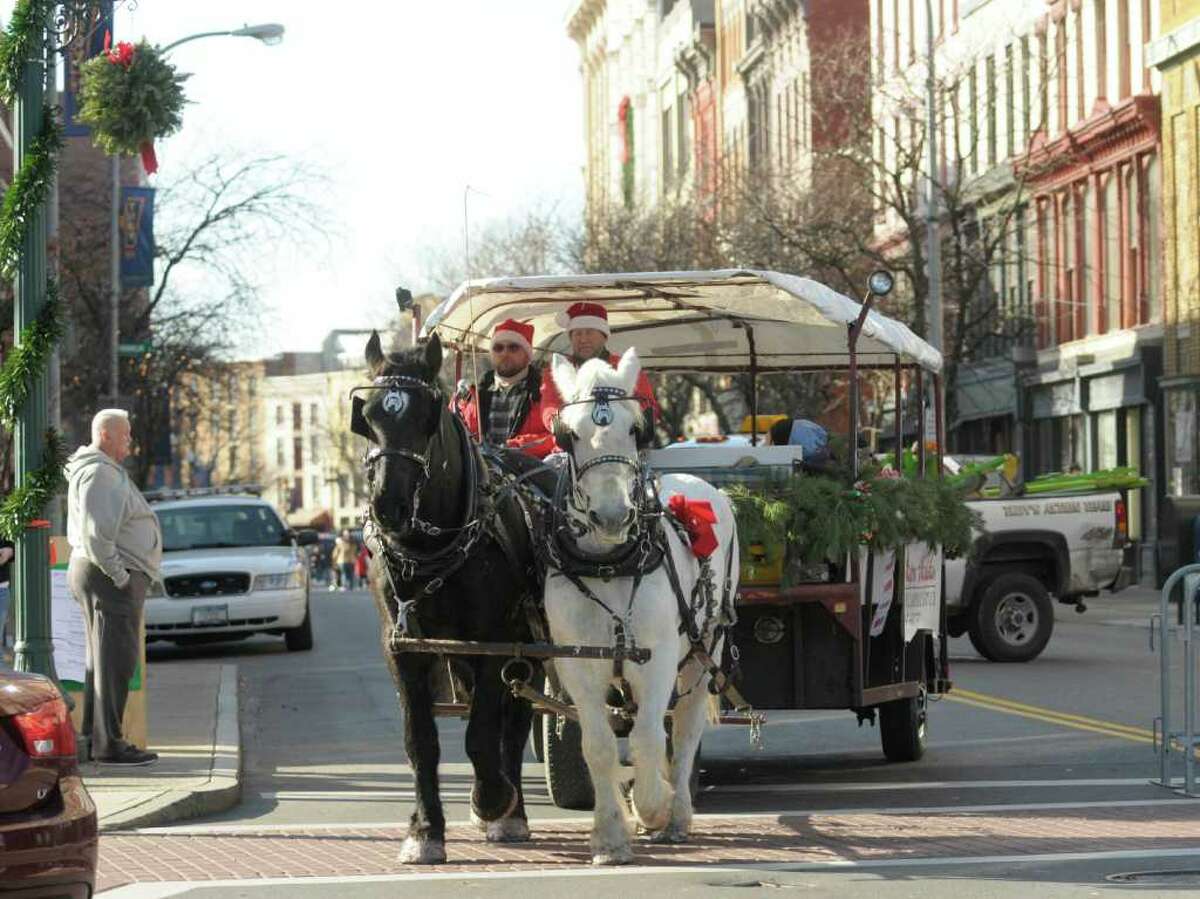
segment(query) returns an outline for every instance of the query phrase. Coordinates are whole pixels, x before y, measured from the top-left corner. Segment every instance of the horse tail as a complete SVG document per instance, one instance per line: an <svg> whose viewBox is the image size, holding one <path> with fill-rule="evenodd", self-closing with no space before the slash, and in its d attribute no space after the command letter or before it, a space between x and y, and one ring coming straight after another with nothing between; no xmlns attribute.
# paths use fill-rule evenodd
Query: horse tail
<svg viewBox="0 0 1200 899"><path fill-rule="evenodd" d="M720 700L718 696L709 694L706 703L706 717L708 725L718 725L720 722Z"/></svg>

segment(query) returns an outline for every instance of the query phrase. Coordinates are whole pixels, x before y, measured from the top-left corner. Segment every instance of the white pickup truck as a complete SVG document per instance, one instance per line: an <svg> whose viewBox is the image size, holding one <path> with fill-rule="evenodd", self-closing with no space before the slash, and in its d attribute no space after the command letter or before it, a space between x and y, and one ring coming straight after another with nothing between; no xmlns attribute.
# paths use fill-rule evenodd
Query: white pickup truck
<svg viewBox="0 0 1200 899"><path fill-rule="evenodd" d="M946 561L945 586L949 633L953 636L968 635L975 648L990 661L1027 662L1040 654L1050 640L1054 623L1053 599L1085 612L1084 598L1098 595L1101 590L1121 591L1132 582L1132 548L1128 537L1126 500L1123 491L1110 490L1101 492L1014 496L969 500L968 505L982 515L984 530L977 537L968 557Z"/></svg>

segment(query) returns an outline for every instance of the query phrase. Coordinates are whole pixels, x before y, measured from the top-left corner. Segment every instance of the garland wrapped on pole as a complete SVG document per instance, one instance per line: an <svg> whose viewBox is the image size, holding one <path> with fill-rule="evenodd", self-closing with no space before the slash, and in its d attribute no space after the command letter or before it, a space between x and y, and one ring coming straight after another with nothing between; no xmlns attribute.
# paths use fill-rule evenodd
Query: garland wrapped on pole
<svg viewBox="0 0 1200 899"><path fill-rule="evenodd" d="M46 205L63 139L53 111L44 105L47 39L57 4L48 0L18 0L0 42L0 99L13 110L14 176L0 207L0 275L14 279L14 344L0 369L0 421L12 430L15 443L15 488L0 504L0 532L16 544L13 585L16 631L15 665L19 669L55 676L50 622L48 522L44 521L46 507L62 486L62 441L48 425L47 364L61 333L61 317L54 284L47 278Z"/></svg>

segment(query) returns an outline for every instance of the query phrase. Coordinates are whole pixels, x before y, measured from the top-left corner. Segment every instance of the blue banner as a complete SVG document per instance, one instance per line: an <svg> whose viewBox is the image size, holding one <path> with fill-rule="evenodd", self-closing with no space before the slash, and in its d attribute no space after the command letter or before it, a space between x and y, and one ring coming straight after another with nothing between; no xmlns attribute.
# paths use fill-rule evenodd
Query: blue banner
<svg viewBox="0 0 1200 899"><path fill-rule="evenodd" d="M122 187L121 192L119 227L121 239L120 278L123 287L148 287L154 284L154 256L155 250L153 224L154 189L141 187Z"/></svg>
<svg viewBox="0 0 1200 899"><path fill-rule="evenodd" d="M111 40L113 29L113 0L101 0L97 8L89 13L89 21L81 26L77 35L66 49L65 60L64 90L61 98L65 135L69 137L88 136L91 128L77 121L80 86L80 68L83 62L103 52L106 40Z"/></svg>

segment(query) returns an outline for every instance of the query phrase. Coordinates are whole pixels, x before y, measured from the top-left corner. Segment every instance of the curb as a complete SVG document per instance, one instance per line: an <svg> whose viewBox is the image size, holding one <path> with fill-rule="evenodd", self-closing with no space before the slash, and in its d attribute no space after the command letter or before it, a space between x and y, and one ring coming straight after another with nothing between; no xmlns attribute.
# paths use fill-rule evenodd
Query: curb
<svg viewBox="0 0 1200 899"><path fill-rule="evenodd" d="M125 808L101 820L98 827L101 833L160 825L217 813L234 807L241 799L241 767L242 763L237 665L222 665L217 699L216 725L214 730L213 761L208 784L195 790L167 790L148 797L134 806Z"/></svg>

